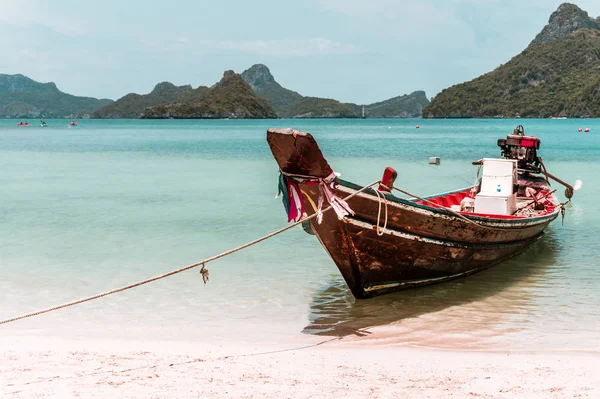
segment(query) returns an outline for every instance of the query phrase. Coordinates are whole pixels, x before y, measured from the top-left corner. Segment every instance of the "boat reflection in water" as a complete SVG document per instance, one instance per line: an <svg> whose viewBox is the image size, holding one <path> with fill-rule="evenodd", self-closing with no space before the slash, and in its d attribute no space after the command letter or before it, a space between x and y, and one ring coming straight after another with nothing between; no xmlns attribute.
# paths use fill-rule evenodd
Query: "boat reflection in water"
<svg viewBox="0 0 600 399"><path fill-rule="evenodd" d="M550 229L544 238L533 245L518 257L466 279L458 280L437 285L389 294L366 301L355 299L342 278L333 278L326 288L316 293L310 307L309 322L302 332L309 334L342 337L369 337L387 344L399 344L419 346L454 347L463 345L474 348L488 346L490 340L507 333L522 329L527 322L527 315L536 311L536 286L547 284L546 274L556 262L561 249L561 243ZM515 320L516 326L507 319L523 314Z"/></svg>

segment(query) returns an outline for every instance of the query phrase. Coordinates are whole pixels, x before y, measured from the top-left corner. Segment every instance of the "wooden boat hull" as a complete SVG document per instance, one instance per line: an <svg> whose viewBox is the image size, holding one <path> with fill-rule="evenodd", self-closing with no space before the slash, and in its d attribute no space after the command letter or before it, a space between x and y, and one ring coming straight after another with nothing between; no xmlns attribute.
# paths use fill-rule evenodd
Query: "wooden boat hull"
<svg viewBox="0 0 600 399"><path fill-rule="evenodd" d="M470 214L458 215L444 207L414 199L404 199L370 189L356 193L364 187L336 178L331 190L336 197L343 198L357 194L346 201L354 213L340 220L334 211L324 212L321 224L314 218L310 220L310 227L337 266L354 296L360 299L414 287L437 283L470 275L517 255L543 236L543 230L561 213L558 207L538 216L529 217L497 216ZM268 130L267 139L282 172L297 182L309 216L317 212L321 187L315 183L331 177L333 172L325 160L313 137L306 133L283 129ZM469 189L444 194L448 197L464 195Z"/></svg>
<svg viewBox="0 0 600 399"><path fill-rule="evenodd" d="M487 268L517 255L543 236L543 231L527 239L506 243L475 244L454 242L447 239L436 239L424 237L394 229L386 228L381 236L377 234L376 226L351 217L339 221L333 212L324 213L323 223L318 224L314 219L310 221L311 228L338 268L355 298L362 299L396 291L437 283L467 276Z"/></svg>

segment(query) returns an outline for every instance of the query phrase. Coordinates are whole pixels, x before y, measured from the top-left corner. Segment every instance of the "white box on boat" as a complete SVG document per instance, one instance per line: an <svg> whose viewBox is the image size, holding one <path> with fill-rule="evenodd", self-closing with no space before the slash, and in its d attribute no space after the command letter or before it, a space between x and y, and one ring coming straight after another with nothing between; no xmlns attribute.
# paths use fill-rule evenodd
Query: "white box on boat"
<svg viewBox="0 0 600 399"><path fill-rule="evenodd" d="M516 210L516 194L508 195L493 195L495 194L488 195L480 193L476 195L475 202L475 207L474 209L475 213L494 215L512 215Z"/></svg>
<svg viewBox="0 0 600 399"><path fill-rule="evenodd" d="M512 215L516 210L516 199L515 186L517 182L517 161L506 159L495 159L483 158L483 168L480 192L476 195L475 202L475 213L495 215Z"/></svg>
<svg viewBox="0 0 600 399"><path fill-rule="evenodd" d="M508 159L494 159L484 158L480 193L485 194L500 194L509 195L513 193L514 184L517 184L517 161Z"/></svg>

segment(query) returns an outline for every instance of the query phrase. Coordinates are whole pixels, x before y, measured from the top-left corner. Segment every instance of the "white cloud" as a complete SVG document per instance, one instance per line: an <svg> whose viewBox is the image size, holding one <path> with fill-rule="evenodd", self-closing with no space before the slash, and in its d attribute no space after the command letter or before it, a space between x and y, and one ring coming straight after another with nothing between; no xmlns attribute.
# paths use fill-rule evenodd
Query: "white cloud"
<svg viewBox="0 0 600 399"><path fill-rule="evenodd" d="M431 46L442 47L446 50L471 47L476 37L472 28L461 19L450 1L446 1L438 3L434 1L425 2L417 0L405 0L401 2L396 0L372 0L368 1L354 0L316 0L321 8L326 11L345 16L350 19L352 28L364 36L368 36L378 41L384 40L388 41L392 40L403 45L409 44L408 49L414 46L425 47ZM456 1L473 1L471 0L452 0Z"/></svg>
<svg viewBox="0 0 600 399"><path fill-rule="evenodd" d="M48 9L48 4L37 0L0 0L0 22L5 22L9 24L18 26L31 25L35 25L49 28L60 33L74 36L85 33L88 22L78 17L57 13Z"/></svg>
<svg viewBox="0 0 600 399"><path fill-rule="evenodd" d="M391 8L395 8L403 5L390 0L372 0L368 1L352 0L318 0L319 5L324 9L349 15L365 17L378 15L383 12Z"/></svg>
<svg viewBox="0 0 600 399"><path fill-rule="evenodd" d="M322 38L313 38L304 40L264 40L242 41L227 41L211 43L214 48L226 50L243 52L260 55L277 56L296 56L298 57L320 55L347 54L355 54L360 52L359 48L351 44L345 44Z"/></svg>
<svg viewBox="0 0 600 399"><path fill-rule="evenodd" d="M266 56L293 57L304 57L322 55L359 54L361 50L358 46L351 44L346 44L323 38L268 40L244 40L240 41L224 40L193 40L182 36L168 41L143 39L143 44L150 49L163 51L197 53L241 53Z"/></svg>

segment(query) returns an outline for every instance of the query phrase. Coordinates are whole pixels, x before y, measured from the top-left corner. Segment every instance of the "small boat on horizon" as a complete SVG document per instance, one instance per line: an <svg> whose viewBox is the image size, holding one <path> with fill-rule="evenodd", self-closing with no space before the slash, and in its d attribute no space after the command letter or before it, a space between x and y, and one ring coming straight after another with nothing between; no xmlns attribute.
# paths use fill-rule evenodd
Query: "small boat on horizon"
<svg viewBox="0 0 600 399"><path fill-rule="evenodd" d="M410 288L433 284L468 276L518 255L543 236L545 228L564 211L564 203L560 204L548 179L553 179L566 187L565 195L569 200L581 185L579 180L573 187L549 173L537 153L541 140L525 134L520 124L511 135L498 141L502 158L484 158L472 163L478 167L475 185L450 192L421 198L393 186L397 173L390 167L386 168L378 187L366 187L339 178L327 162L311 134L290 129L268 129L267 141L280 170L279 186L289 221L297 221L318 214L303 223L304 230L317 237L338 268L354 296L361 299ZM408 199L394 195L395 190L408 195ZM325 212L325 200L333 209Z"/></svg>

